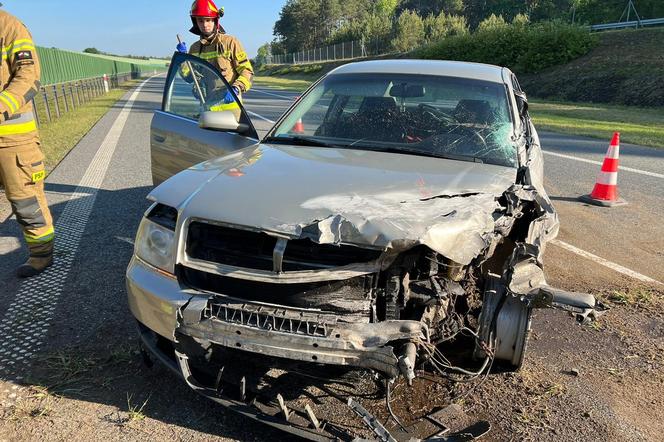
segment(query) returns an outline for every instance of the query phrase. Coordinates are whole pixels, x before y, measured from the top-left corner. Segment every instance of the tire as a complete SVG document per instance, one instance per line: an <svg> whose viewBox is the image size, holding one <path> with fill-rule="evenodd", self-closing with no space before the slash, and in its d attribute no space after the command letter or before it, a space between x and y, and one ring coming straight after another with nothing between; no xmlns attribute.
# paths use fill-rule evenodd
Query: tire
<svg viewBox="0 0 664 442"><path fill-rule="evenodd" d="M519 298L509 293L497 275L489 274L486 281L479 323L480 325L479 334L483 341L488 343L495 355L495 361L505 371L517 371L523 364L531 331L532 308ZM485 352L476 346L475 356L481 358L486 357ZM493 329L495 319L495 332Z"/></svg>

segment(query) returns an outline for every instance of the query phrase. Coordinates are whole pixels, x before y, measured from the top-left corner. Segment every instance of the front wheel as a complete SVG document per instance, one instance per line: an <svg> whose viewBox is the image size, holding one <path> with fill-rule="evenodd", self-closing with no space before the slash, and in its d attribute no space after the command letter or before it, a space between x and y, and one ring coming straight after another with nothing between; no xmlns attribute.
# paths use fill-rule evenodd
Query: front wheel
<svg viewBox="0 0 664 442"><path fill-rule="evenodd" d="M509 371L516 371L522 366L527 348L531 328L532 308L519 298L508 293L499 276L490 274L485 285L482 310L479 321L479 335L494 353L496 360ZM486 357L485 352L477 346L475 353L476 357Z"/></svg>

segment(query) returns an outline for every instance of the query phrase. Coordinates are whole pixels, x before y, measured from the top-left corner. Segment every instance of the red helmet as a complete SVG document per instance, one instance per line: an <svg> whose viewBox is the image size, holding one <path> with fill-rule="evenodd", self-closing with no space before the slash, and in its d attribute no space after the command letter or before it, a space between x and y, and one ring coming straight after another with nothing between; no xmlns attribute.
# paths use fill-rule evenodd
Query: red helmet
<svg viewBox="0 0 664 442"><path fill-rule="evenodd" d="M224 8L218 8L213 0L195 0L192 5L190 14L193 26L190 32L199 35L201 34L196 21L196 17L214 18L218 28L218 20L224 15Z"/></svg>
<svg viewBox="0 0 664 442"><path fill-rule="evenodd" d="M203 17L219 19L220 15L220 11L212 0L195 0L192 5L190 15L193 17Z"/></svg>

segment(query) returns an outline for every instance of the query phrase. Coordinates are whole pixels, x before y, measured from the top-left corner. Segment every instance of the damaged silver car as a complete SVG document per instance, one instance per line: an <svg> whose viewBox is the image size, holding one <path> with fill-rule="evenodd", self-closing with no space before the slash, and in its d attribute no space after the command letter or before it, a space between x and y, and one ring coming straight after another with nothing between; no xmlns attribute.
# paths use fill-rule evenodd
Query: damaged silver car
<svg viewBox="0 0 664 442"><path fill-rule="evenodd" d="M215 112L206 97L220 96L228 84L204 62L181 53L173 58L162 107L154 117L152 129L153 176L160 185L148 196L154 203L146 213L137 234L135 253L126 274L130 309L139 323L143 345L202 394L241 413L308 438L324 441L358 433L340 423L324 426L311 408L288 405L283 391L261 389L261 381L249 381L249 361L260 360L270 368L312 370L320 378L326 367L373 373L375 379L393 380L412 383L421 369L439 376L477 376L497 365L516 370L524 362L533 308L555 307L569 310L583 323L597 314L593 296L561 291L547 285L542 268L543 248L558 232L558 217L543 187L543 162L538 136L529 117L527 101L514 75L507 68L473 63L411 60L361 62L342 66L323 77L298 99L260 142L244 107L239 122L231 112ZM352 397L347 403L376 437L387 441L393 435ZM184 62L199 76L194 88L179 73ZM241 366L232 390L222 385L232 381L231 365Z"/></svg>

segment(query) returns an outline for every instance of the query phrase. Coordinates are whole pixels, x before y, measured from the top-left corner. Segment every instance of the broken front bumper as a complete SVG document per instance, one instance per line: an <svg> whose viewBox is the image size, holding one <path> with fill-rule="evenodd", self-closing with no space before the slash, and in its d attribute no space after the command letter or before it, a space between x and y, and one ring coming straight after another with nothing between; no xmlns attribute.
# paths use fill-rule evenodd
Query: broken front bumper
<svg viewBox="0 0 664 442"><path fill-rule="evenodd" d="M405 344L422 340L426 337L421 323L415 321L388 321L377 323L343 323L340 316L308 310L252 303L181 287L177 280L159 272L135 257L130 264L127 273L127 284L130 310L139 322L158 334L174 342L176 333L191 337L205 347L211 344L268 356L300 361L370 369L376 370L389 378L396 378L399 373L398 349Z"/></svg>

